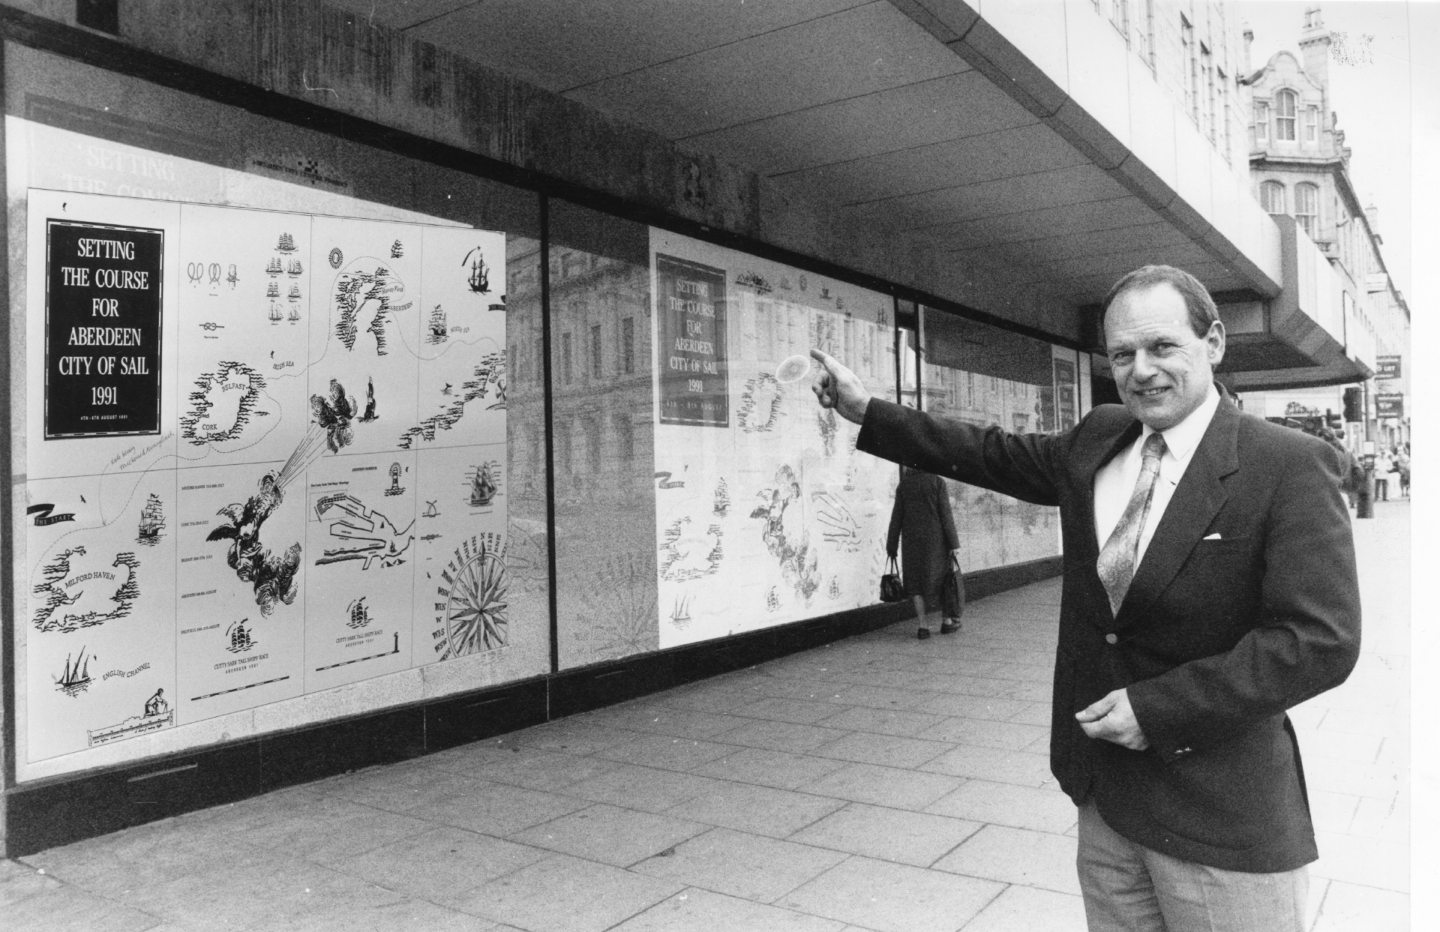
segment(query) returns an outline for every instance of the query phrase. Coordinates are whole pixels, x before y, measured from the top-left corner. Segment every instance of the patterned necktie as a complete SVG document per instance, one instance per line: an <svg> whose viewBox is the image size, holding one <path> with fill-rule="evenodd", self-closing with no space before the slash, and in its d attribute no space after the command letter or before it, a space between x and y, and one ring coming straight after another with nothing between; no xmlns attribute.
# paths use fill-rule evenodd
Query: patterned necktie
<svg viewBox="0 0 1440 932"><path fill-rule="evenodd" d="M1113 612L1117 614L1134 576L1139 539L1147 517L1165 446L1163 435L1154 431L1146 440L1142 449L1142 464L1135 488L1119 521L1101 550L1097 564L1099 577L1107 592Z"/></svg>

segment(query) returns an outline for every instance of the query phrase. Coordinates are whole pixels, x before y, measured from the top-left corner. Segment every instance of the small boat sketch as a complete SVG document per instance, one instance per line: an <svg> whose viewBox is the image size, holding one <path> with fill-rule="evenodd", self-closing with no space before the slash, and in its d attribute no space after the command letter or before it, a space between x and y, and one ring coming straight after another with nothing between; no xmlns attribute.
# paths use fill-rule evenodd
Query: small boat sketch
<svg viewBox="0 0 1440 932"><path fill-rule="evenodd" d="M483 464L477 468L472 480L470 498L470 505L475 506L485 506L491 503L497 490L490 473L488 466Z"/></svg>
<svg viewBox="0 0 1440 932"><path fill-rule="evenodd" d="M467 283L472 293L485 294L489 293L489 267L484 263L482 251L478 246L471 250L462 261L462 265L468 264L470 269L467 279Z"/></svg>
<svg viewBox="0 0 1440 932"><path fill-rule="evenodd" d="M299 321L301 318L297 304L291 304L289 311L287 315L287 319L292 322Z"/></svg>
<svg viewBox="0 0 1440 932"><path fill-rule="evenodd" d="M303 265L299 259L291 259L286 270L287 274L292 277L303 275Z"/></svg>
<svg viewBox="0 0 1440 932"><path fill-rule="evenodd" d="M302 293L298 285L292 284L287 295L289 301L295 302L301 300L302 296Z"/></svg>
<svg viewBox="0 0 1440 932"><path fill-rule="evenodd" d="M73 696L86 689L91 681L88 672L88 664L90 659L85 653L85 648L82 647L80 654L73 662L68 654L63 674L55 681L59 690Z"/></svg>
<svg viewBox="0 0 1440 932"><path fill-rule="evenodd" d="M293 236L288 233L282 233L279 238L276 248L277 251L284 253L291 253L296 251L296 245Z"/></svg>
<svg viewBox="0 0 1440 932"><path fill-rule="evenodd" d="M689 596L683 596L676 599L670 615L671 621L679 624L683 624L692 620L690 612L691 600Z"/></svg>
<svg viewBox="0 0 1440 932"><path fill-rule="evenodd" d="M141 512L138 533L138 543L153 545L159 541L160 531L166 527L163 511L163 504L156 494L150 493L147 501Z"/></svg>
<svg viewBox="0 0 1440 932"><path fill-rule="evenodd" d="M266 268L266 273L273 277L280 274L283 270L281 260L277 257L272 257Z"/></svg>

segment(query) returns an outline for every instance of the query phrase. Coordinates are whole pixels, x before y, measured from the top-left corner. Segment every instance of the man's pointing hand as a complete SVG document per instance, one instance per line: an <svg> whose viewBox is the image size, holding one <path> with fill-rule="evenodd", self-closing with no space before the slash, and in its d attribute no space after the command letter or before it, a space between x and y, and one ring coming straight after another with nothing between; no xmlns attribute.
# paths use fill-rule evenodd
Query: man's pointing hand
<svg viewBox="0 0 1440 932"><path fill-rule="evenodd" d="M820 364L822 370L819 379L812 387L822 408L833 409L846 419L857 424L862 423L871 397L861 381L850 369L828 354L818 349L811 349L810 356Z"/></svg>

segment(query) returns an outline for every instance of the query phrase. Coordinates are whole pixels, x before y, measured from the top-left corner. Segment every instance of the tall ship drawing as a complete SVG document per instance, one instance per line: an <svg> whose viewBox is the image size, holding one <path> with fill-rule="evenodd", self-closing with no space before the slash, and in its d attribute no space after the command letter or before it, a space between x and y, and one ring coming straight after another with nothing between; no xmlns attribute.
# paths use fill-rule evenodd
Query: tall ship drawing
<svg viewBox="0 0 1440 932"><path fill-rule="evenodd" d="M278 283L272 280L267 287L266 296L267 298L276 299L280 297L280 291Z"/></svg>
<svg viewBox="0 0 1440 932"><path fill-rule="evenodd" d="M90 659L86 654L86 649L82 647L80 655L72 660L69 654L62 675L56 679L56 685L62 691L73 696L87 688L91 681L88 671L88 664Z"/></svg>
<svg viewBox="0 0 1440 932"><path fill-rule="evenodd" d="M279 238L276 248L277 251L284 253L291 253L296 251L296 245L293 236L288 233L282 233Z"/></svg>
<svg viewBox="0 0 1440 932"><path fill-rule="evenodd" d="M250 628L246 627L247 617L234 623L229 630L230 642L227 649L233 653L246 651L256 645L252 636Z"/></svg>
<svg viewBox="0 0 1440 932"><path fill-rule="evenodd" d="M292 283L287 296L290 301L295 302L301 300L302 296L302 293L298 285Z"/></svg>
<svg viewBox="0 0 1440 932"><path fill-rule="evenodd" d="M287 315L287 319L292 322L300 321L301 317L299 311L298 304L291 304Z"/></svg>
<svg viewBox="0 0 1440 932"><path fill-rule="evenodd" d="M470 505L475 506L487 506L493 501L497 488L492 479L488 466L483 464L478 467L472 480L470 496Z"/></svg>
<svg viewBox="0 0 1440 932"><path fill-rule="evenodd" d="M272 257L266 268L266 273L272 276L277 276L283 271L281 261L279 257Z"/></svg>
<svg viewBox="0 0 1440 932"><path fill-rule="evenodd" d="M163 511L163 504L156 494L150 493L147 501L141 512L138 533L138 541L143 544L155 544L159 539L160 533L166 526Z"/></svg>
<svg viewBox="0 0 1440 932"><path fill-rule="evenodd" d="M365 627L373 620L363 596L349 603L349 619L346 627L355 628Z"/></svg>
<svg viewBox="0 0 1440 932"><path fill-rule="evenodd" d="M291 259L286 270L287 274L292 277L303 275L303 265L299 259Z"/></svg>
<svg viewBox="0 0 1440 932"><path fill-rule="evenodd" d="M278 322L283 319L284 315L278 302L270 301L269 320L272 322Z"/></svg>
<svg viewBox="0 0 1440 932"><path fill-rule="evenodd" d="M469 264L469 272L467 278L467 283L472 293L485 294L489 292L489 269L483 259L481 248L477 247L468 252L462 264Z"/></svg>

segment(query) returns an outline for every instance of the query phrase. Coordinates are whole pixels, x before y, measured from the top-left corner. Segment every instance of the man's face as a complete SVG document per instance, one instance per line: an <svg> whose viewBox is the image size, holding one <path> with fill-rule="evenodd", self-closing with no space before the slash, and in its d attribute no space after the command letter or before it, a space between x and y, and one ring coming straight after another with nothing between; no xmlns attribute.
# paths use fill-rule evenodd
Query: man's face
<svg viewBox="0 0 1440 932"><path fill-rule="evenodd" d="M1106 349L1115 382L1125 406L1138 420L1156 430L1164 430L1180 422L1203 402L1213 380L1213 368L1224 357L1224 327L1217 320L1202 338L1192 331L1183 295L1167 282L1123 291L1111 304L1105 316Z"/></svg>

